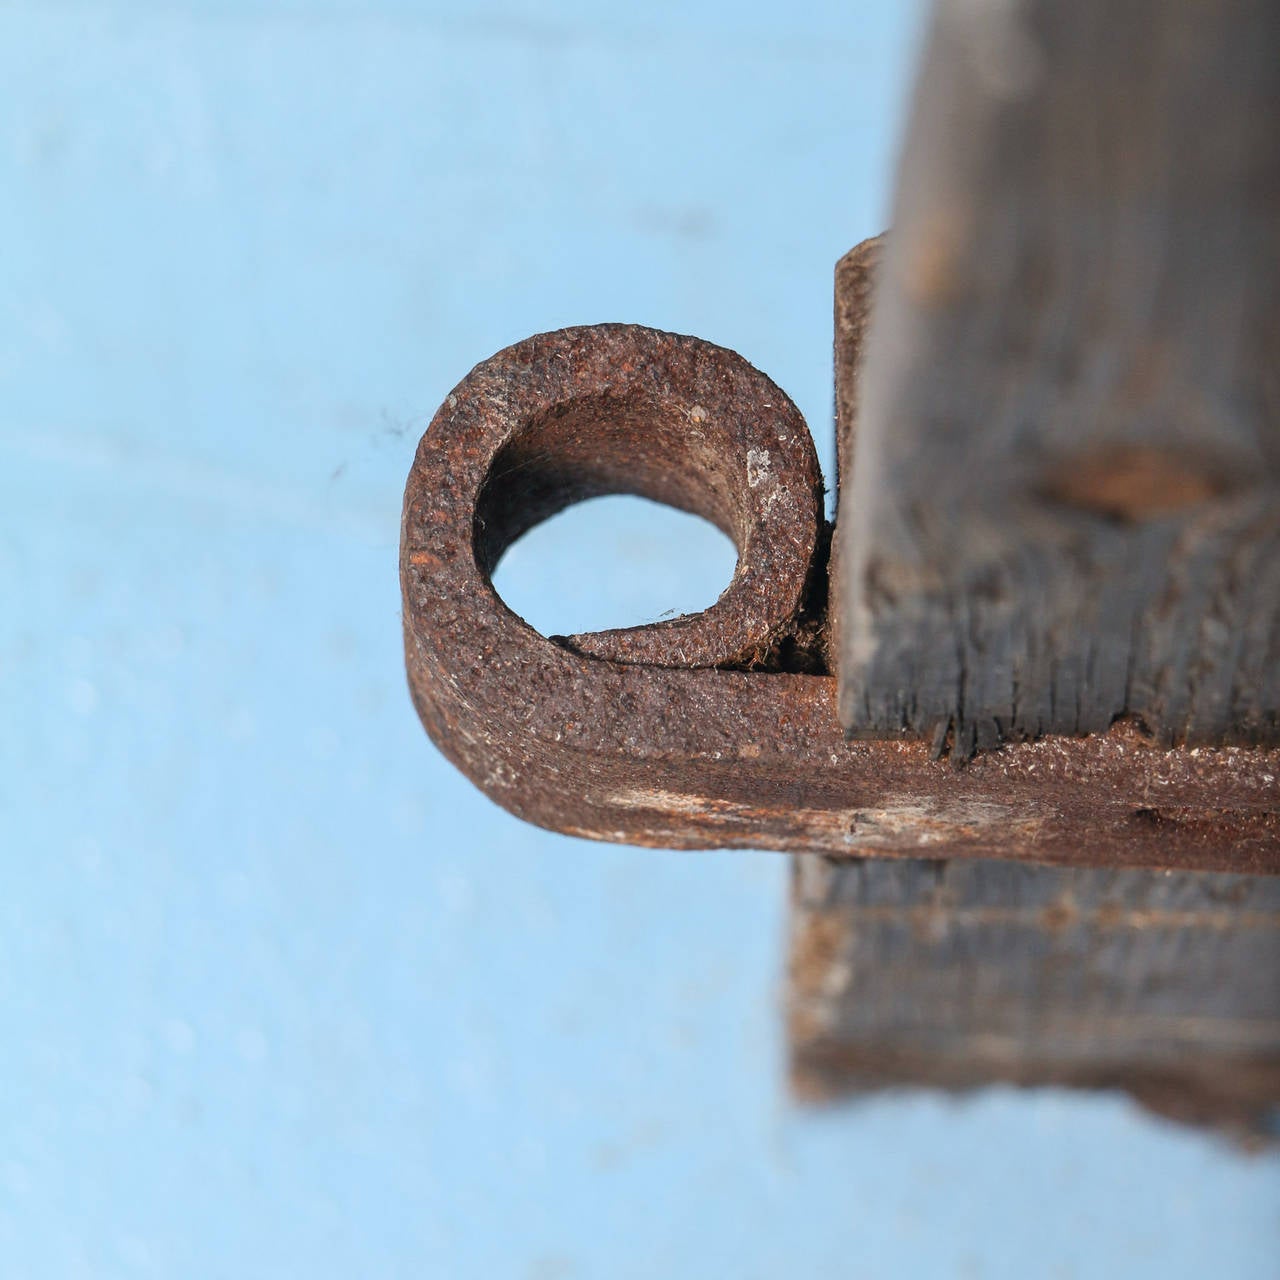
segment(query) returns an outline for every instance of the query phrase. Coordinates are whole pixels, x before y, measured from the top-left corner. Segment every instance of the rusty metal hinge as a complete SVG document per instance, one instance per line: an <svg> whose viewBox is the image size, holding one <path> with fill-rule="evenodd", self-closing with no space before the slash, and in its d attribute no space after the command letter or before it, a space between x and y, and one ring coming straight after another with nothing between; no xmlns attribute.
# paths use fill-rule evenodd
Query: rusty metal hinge
<svg viewBox="0 0 1280 1280"><path fill-rule="evenodd" d="M786 393L735 353L695 338L626 325L599 325L533 336L482 362L448 395L421 441L405 490L401 555L406 660L414 704L438 747L489 796L522 818L552 829L596 839L677 848L746 847L847 856L993 857L1043 863L1280 872L1280 750L1238 747L1167 750L1129 722L1102 734L1010 743L955 766L944 758L946 741L848 740L838 721L828 591L830 531L823 521L821 476L807 427ZM490 578L503 551L528 528L576 501L607 493L635 493L701 515L730 535L740 556L730 588L705 612L634 628L560 638L543 637L505 606ZM845 342L862 335L869 292L862 276L846 283Z"/></svg>

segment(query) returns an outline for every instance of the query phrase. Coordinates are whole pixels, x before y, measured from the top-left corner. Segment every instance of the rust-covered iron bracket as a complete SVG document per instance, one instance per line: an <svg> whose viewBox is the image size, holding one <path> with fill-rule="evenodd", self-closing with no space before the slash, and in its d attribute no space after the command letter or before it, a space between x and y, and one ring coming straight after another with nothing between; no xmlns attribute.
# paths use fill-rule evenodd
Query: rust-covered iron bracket
<svg viewBox="0 0 1280 1280"><path fill-rule="evenodd" d="M811 439L797 408L779 388L737 354L698 339L625 325L600 325L533 336L482 362L449 394L420 443L405 493L401 554L406 659L413 700L432 739L485 793L516 815L545 827L594 839L673 848L760 848L841 856L984 857L1043 863L1280 872L1280 750L1238 747L1166 750L1128 721L1103 734L1013 742L960 763L946 760L946 739L848 741L838 722L827 599L829 531L822 518L822 482ZM543 637L505 606L490 578L503 551L529 528L576 501L608 493L634 493L704 516L734 540L739 558L732 584L705 612L634 628L563 638ZM863 331L868 290L856 281L844 291L862 313L844 317L846 335Z"/></svg>

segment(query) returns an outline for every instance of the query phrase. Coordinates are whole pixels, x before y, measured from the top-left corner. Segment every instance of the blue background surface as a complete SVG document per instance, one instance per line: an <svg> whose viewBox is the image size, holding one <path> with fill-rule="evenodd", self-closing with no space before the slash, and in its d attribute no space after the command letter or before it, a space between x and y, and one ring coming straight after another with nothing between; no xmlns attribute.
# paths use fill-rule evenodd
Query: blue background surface
<svg viewBox="0 0 1280 1280"><path fill-rule="evenodd" d="M473 363L528 332L617 318L698 334L740 350L793 394L830 458L830 306L834 259L883 224L919 9L913 4L584 3L580 0L125 3L8 2L0 8L0 1277L136 1277L619 1278L1274 1276L1280 1248L1280 1165L1145 1117L1120 1098L995 1090L960 1101L919 1093L810 1113L785 1097L780 1013L786 862L776 855L666 853L589 845L521 826L473 791L432 749L413 716L402 678L395 555L401 490L415 442L436 404ZM511 552L500 585L535 623L559 630L639 620L712 601L733 569L727 543L697 522L611 499L554 521Z"/></svg>

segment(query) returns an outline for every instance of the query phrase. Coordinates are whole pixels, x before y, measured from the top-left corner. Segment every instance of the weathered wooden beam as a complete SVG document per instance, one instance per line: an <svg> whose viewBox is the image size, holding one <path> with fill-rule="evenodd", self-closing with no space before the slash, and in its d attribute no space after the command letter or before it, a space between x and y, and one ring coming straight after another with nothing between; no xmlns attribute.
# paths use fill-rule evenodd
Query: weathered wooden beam
<svg viewBox="0 0 1280 1280"><path fill-rule="evenodd" d="M858 736L923 735L963 757L1007 738L1098 732L1131 715L1165 743L1274 742L1280 737L1280 5L1273 0L941 0L923 62L858 395L861 409L852 484L838 518L841 721Z"/></svg>
<svg viewBox="0 0 1280 1280"><path fill-rule="evenodd" d="M962 1090L995 1083L1125 1089L1151 1108L1183 1120L1218 1125L1246 1137L1262 1134L1280 1091L1280 879L1237 875L1033 867L984 861L839 861L800 856L793 872L789 1008L793 1088L804 1098L821 1101L859 1091L916 1085Z"/></svg>
<svg viewBox="0 0 1280 1280"><path fill-rule="evenodd" d="M1081 243L1078 279L1062 273L1037 297L1014 291L1007 321L980 279L960 301L911 295L901 217L893 236L851 250L836 270L836 399L841 478L840 526L833 577L841 603L858 602L861 611L834 617L847 722L861 732L947 732L961 755L1005 737L1106 729L1118 713L1139 717L1167 740L1265 736L1276 705L1276 401L1262 392L1272 372L1261 350L1217 348L1208 364L1225 382L1211 402L1228 415L1225 426L1175 402L1199 366L1157 368L1141 394L1116 382L1144 339L1124 326L1120 298L1133 282L1092 279ZM1152 1110L1256 1140L1272 1132L1280 1088L1280 882L1260 877L1093 867L1036 867L1007 861L800 859L792 877L790 991L791 1085L809 1101L914 1085L956 1090L998 1083L1124 1089ZM985 258L1056 227L1053 209L1004 223L978 187L967 197L998 225L972 233L981 271L1017 270ZM893 417L875 411L887 359L860 361L870 298L898 308ZM1202 282L1219 318L1234 290L1248 298L1240 322L1259 326L1274 300L1255 279ZM1107 325L1070 337L1083 314L1078 288L1120 309ZM1074 351L1075 373L1043 362L1059 351ZM1018 859L1026 842L1010 828L1004 857ZM1253 476L1223 463L1254 452ZM1160 317L1191 332L1204 315ZM1102 237L1101 248L1123 267L1122 248ZM1101 347L1118 343L1110 381ZM1087 357L1095 362L1093 381L1077 385ZM877 310L869 340L886 342ZM915 253L928 246L927 227L916 229ZM960 771L1008 758L1007 748ZM1033 155L1033 174L1056 161ZM962 142L957 166L974 164ZM1079 864L1097 847L1083 841Z"/></svg>

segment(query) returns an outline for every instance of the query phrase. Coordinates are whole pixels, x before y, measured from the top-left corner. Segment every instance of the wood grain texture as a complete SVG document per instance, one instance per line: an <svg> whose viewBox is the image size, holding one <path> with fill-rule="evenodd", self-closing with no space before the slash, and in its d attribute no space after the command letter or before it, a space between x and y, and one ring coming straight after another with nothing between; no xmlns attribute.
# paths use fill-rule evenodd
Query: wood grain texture
<svg viewBox="0 0 1280 1280"><path fill-rule="evenodd" d="M1097 732L1129 714L1165 743L1276 742L1280 737L1280 9L1275 0L1029 0L997 4L944 0L937 9L914 104L860 385L854 478L838 519L841 721L855 735L927 735L962 758L1009 738Z"/></svg>
<svg viewBox="0 0 1280 1280"><path fill-rule="evenodd" d="M789 1014L793 1086L803 1098L824 1099L855 1091L910 1085L963 1089L997 1083L1127 1089L1149 1106L1176 1117L1257 1133L1280 1093L1280 879L1247 876L1032 867L981 861L844 862L801 856L793 872Z"/></svg>

